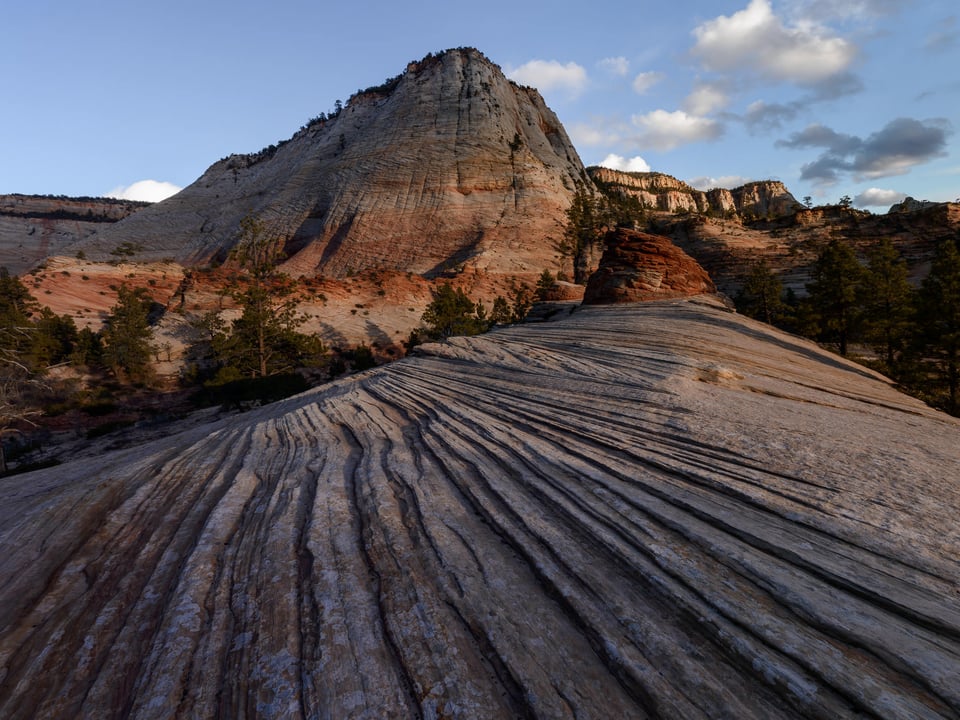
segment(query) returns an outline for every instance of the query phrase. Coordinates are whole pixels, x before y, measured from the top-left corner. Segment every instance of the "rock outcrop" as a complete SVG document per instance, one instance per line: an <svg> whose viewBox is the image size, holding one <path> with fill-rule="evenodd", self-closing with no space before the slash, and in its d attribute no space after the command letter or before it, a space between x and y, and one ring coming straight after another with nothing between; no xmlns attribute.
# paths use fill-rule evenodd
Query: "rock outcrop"
<svg viewBox="0 0 960 720"><path fill-rule="evenodd" d="M768 221L745 222L702 215L687 217L662 214L650 218L650 231L668 236L707 270L720 291L732 297L736 294L753 264L761 259L780 276L784 286L803 296L806 292L805 287L812 278L812 269L819 253L831 238L838 238L849 244L864 262L870 249L882 238L889 238L907 263L911 281L918 286L926 274L937 246L941 241L957 239L960 228L960 203L939 203L912 210L877 215L837 205L803 208L789 215Z"/></svg>
<svg viewBox="0 0 960 720"><path fill-rule="evenodd" d="M624 172L601 167L590 167L587 172L595 182L604 184L610 189L637 198L643 207L666 212L685 212L708 213L720 216L735 214L753 217L781 216L793 213L802 207L787 189L782 182L773 180L752 182L731 190L717 188L706 191L700 191L669 175L655 172Z"/></svg>
<svg viewBox="0 0 960 720"><path fill-rule="evenodd" d="M536 90L509 82L498 67L476 50L459 48L411 64L403 74L379 87L356 94L339 112L313 120L289 140L254 155L234 155L215 164L181 193L80 244L88 256L101 258L121 240L142 246L141 259L171 258L189 266L222 259L237 240L241 218L250 213L262 219L270 231L283 240L290 258L285 269L295 275L343 277L369 269L399 270L429 275L463 267L503 273L537 273L554 264L554 246L562 237L565 210L585 169L561 124Z"/></svg>
<svg viewBox="0 0 960 720"><path fill-rule="evenodd" d="M610 304L685 297L715 292L715 287L706 271L692 258L675 245L669 238L622 228L607 233L604 239L604 250L599 267L589 278L583 298L584 304Z"/></svg>
<svg viewBox="0 0 960 720"><path fill-rule="evenodd" d="M697 301L583 308L565 320L423 347L421 355L234 418L137 448L2 480L0 491L0 715L6 719L228 717L669 718L956 717L960 714L960 485L960 423L894 390L877 375L789 335Z"/></svg>
<svg viewBox="0 0 960 720"><path fill-rule="evenodd" d="M106 225L112 224L144 208L150 204L104 198L75 198L11 194L0 196L0 266L4 266L13 274L20 274L42 262L49 256L61 253L66 247L94 233Z"/></svg>

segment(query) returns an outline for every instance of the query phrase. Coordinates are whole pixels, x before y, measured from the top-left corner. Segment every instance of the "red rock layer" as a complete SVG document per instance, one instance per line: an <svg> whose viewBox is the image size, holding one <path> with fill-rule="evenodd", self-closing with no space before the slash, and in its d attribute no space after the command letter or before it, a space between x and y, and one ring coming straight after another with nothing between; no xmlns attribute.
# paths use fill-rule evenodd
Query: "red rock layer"
<svg viewBox="0 0 960 720"><path fill-rule="evenodd" d="M668 238L621 228L607 234L605 241L606 247L598 270L590 277L584 296L584 304L608 304L683 297L715 292L715 287L706 271L692 258L681 250Z"/></svg>

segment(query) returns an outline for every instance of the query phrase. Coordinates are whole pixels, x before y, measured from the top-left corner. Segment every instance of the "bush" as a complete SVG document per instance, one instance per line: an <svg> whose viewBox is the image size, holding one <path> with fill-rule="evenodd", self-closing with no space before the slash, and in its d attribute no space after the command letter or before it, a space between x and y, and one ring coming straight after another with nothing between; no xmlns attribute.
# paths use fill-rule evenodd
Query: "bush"
<svg viewBox="0 0 960 720"><path fill-rule="evenodd" d="M191 401L196 405L202 407L221 405L226 409L239 408L245 405L274 402L307 390L311 387L302 375L295 373L287 373L263 377L235 379L220 383L213 381L206 384L203 389L192 396Z"/></svg>

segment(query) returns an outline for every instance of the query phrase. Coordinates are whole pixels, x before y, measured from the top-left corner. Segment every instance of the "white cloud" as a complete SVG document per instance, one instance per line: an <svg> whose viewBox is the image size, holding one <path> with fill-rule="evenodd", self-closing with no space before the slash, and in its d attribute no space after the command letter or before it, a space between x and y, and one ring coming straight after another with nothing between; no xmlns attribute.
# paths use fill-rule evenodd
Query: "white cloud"
<svg viewBox="0 0 960 720"><path fill-rule="evenodd" d="M635 156L628 159L616 154L611 153L599 163L599 166L611 169L629 172L649 172L651 169L648 163L640 156Z"/></svg>
<svg viewBox="0 0 960 720"><path fill-rule="evenodd" d="M106 197L137 201L158 202L178 193L182 188L171 183L152 180L142 180L127 186L120 186L106 193Z"/></svg>
<svg viewBox="0 0 960 720"><path fill-rule="evenodd" d="M694 31L696 42L692 52L700 58L705 68L712 71L753 71L771 80L811 84L822 82L846 70L853 62L857 51L854 45L841 37L831 36L826 29L811 22L799 21L789 27L773 14L769 0L751 0L746 8L729 16L720 16L697 27Z"/></svg>
<svg viewBox="0 0 960 720"><path fill-rule="evenodd" d="M620 56L616 57L605 58L598 63L606 71L618 76L625 77L629 71L629 62L625 57Z"/></svg>
<svg viewBox="0 0 960 720"><path fill-rule="evenodd" d="M644 72L638 74L634 79L632 85L634 91L639 94L644 94L654 85L660 81L663 77L662 73L654 72Z"/></svg>
<svg viewBox="0 0 960 720"><path fill-rule="evenodd" d="M532 60L519 67L508 71L506 76L518 83L534 87L543 92L559 89L566 90L574 96L585 88L588 80L587 72L583 67L574 62L564 64L557 61Z"/></svg>
<svg viewBox="0 0 960 720"><path fill-rule="evenodd" d="M663 110L657 110L643 115L633 116L632 122L640 132L633 140L639 146L664 151L689 143L717 139L722 133L722 126L717 122L708 118L698 117L683 111L668 112Z"/></svg>
<svg viewBox="0 0 960 720"><path fill-rule="evenodd" d="M614 145L620 142L622 138L621 133L611 127L605 126L606 120L597 120L592 123L575 123L567 128L569 135L575 146L589 146Z"/></svg>
<svg viewBox="0 0 960 720"><path fill-rule="evenodd" d="M875 188L869 188L855 197L852 203L858 207L888 207L894 204L901 202L908 196L904 193L893 190Z"/></svg>
<svg viewBox="0 0 960 720"><path fill-rule="evenodd" d="M707 115L720 109L727 105L728 97L718 86L705 83L697 85L684 101L683 109L691 114L700 116Z"/></svg>
<svg viewBox="0 0 960 720"><path fill-rule="evenodd" d="M685 181L691 186L699 190L705 191L717 188L722 188L731 189L740 187L752 181L751 179L743 176L732 175L716 177L701 176Z"/></svg>

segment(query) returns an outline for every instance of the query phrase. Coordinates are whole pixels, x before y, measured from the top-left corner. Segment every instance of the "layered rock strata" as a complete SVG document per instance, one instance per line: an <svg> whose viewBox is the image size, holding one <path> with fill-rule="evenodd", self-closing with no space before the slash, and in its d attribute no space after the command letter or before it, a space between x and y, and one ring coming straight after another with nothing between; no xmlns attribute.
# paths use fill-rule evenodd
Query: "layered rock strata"
<svg viewBox="0 0 960 720"><path fill-rule="evenodd" d="M666 212L686 212L709 213L720 216L734 214L758 217L791 215L802 207L782 182L773 180L752 182L733 189L717 188L706 191L698 190L672 176L655 172L624 172L601 167L591 167L587 169L592 180L615 190L637 198L643 207Z"/></svg>
<svg viewBox="0 0 960 720"><path fill-rule="evenodd" d="M3 480L0 490L0 714L6 718L336 717L763 718L957 717L960 713L959 423L895 391L878 376L774 329L696 302L677 301L583 309L564 320L425 347L421 355L233 419L131 450Z"/></svg>
<svg viewBox="0 0 960 720"><path fill-rule="evenodd" d="M590 276L583 297L584 304L606 304L686 297L715 292L715 287L706 271L692 258L679 248L668 238L623 228L619 228L606 234L604 241L604 251L597 271Z"/></svg>
<svg viewBox="0 0 960 720"><path fill-rule="evenodd" d="M241 219L249 213L261 219L269 231L285 243L290 258L285 267L291 274L342 277L369 269L401 270L427 275L467 267L494 272L535 273L554 265L554 245L561 239L566 208L585 169L559 121L536 90L509 82L498 67L476 50L460 48L411 64L403 74L382 86L361 92L333 115L317 117L288 141L253 155L234 155L211 166L199 179L177 195L81 244L89 257L101 257L120 240L143 246L142 259L172 258L184 264L197 265L224 258L238 238Z"/></svg>
<svg viewBox="0 0 960 720"><path fill-rule="evenodd" d="M59 253L72 244L146 207L147 203L101 198L73 198L11 194L0 196L0 266L4 266L13 274L19 274L41 263L48 257Z"/></svg>

